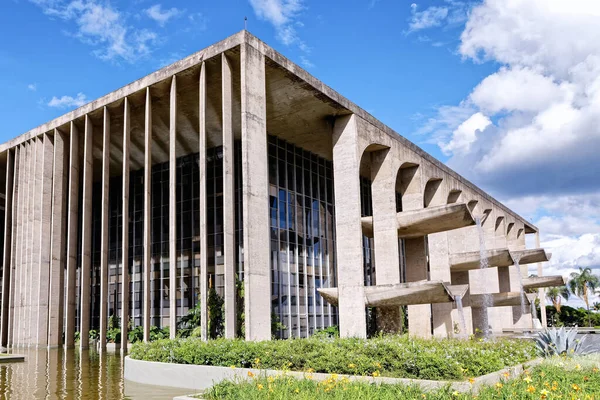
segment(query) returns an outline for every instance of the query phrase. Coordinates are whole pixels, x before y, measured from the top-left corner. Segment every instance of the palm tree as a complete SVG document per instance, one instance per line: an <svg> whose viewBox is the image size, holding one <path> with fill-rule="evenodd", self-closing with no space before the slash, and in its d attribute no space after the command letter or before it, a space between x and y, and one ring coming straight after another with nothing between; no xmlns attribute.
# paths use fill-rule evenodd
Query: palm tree
<svg viewBox="0 0 600 400"><path fill-rule="evenodd" d="M588 324L591 328L591 319L589 301L589 292L594 293L595 290L600 287L600 278L592 273L591 269L589 267L583 268L579 267L579 272L572 272L568 284L571 293L582 299L586 305L588 313Z"/></svg>
<svg viewBox="0 0 600 400"><path fill-rule="evenodd" d="M592 309L597 312L600 312L600 302L596 302L592 305Z"/></svg>
<svg viewBox="0 0 600 400"><path fill-rule="evenodd" d="M557 312L560 314L561 310L561 303L562 299L568 300L570 296L570 293L566 286L559 287L551 287L546 290L546 297L551 301Z"/></svg>

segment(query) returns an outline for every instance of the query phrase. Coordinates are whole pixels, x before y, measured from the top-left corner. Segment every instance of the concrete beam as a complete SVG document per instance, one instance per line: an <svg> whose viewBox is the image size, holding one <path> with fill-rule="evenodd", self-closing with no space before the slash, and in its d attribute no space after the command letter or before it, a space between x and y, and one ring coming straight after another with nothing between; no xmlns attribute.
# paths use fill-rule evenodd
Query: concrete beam
<svg viewBox="0 0 600 400"><path fill-rule="evenodd" d="M539 288L538 292L538 296L540 300L540 310L546 310L546 297L544 288ZM547 320L547 316L545 311L540 311L541 324L543 328L548 327ZM537 273L539 277L543 276L543 264L538 262L537 267ZM536 247L540 249L540 237L539 232L535 232Z"/></svg>
<svg viewBox="0 0 600 400"><path fill-rule="evenodd" d="M237 329L236 292L235 237L235 197L234 174L235 169L234 156L234 149L232 85L232 68L226 55L222 52L221 57L222 86L223 144L223 204L224 260L224 276L225 294L224 298L225 312L225 337L231 339L235 338Z"/></svg>
<svg viewBox="0 0 600 400"><path fill-rule="evenodd" d="M555 276L551 276L533 277L523 278L523 286L524 290L549 287L566 286L566 280L560 275Z"/></svg>
<svg viewBox="0 0 600 400"><path fill-rule="evenodd" d="M129 100L126 96L124 104L123 141L122 176L122 255L121 264L122 268L121 275L122 279L121 304L121 354L126 354L128 349L128 326L130 317L129 312L130 277L129 270L129 203L130 181L130 123L131 113Z"/></svg>
<svg viewBox="0 0 600 400"><path fill-rule="evenodd" d="M65 249L66 239L67 205L68 151L67 136L55 128L54 135L54 146L52 204L51 261L49 307L48 347L57 347L62 344L63 338L64 300L65 295L64 290L64 273L66 264Z"/></svg>
<svg viewBox="0 0 600 400"><path fill-rule="evenodd" d="M248 44L241 44L241 110L242 164L243 182L242 186L243 218L245 309L245 332L246 340L271 340L271 290L269 220L269 194L266 112L265 56Z"/></svg>
<svg viewBox="0 0 600 400"><path fill-rule="evenodd" d="M176 169L177 165L176 160L177 126L177 91L176 76L174 75L171 82L170 101L169 147L169 318L170 338L174 339L176 335L177 309L176 305L177 289L176 285L177 281L177 259L176 242L177 238L176 191Z"/></svg>
<svg viewBox="0 0 600 400"><path fill-rule="evenodd" d="M45 310L42 312L47 312L47 290L44 294L40 280L41 266L40 261L41 255L42 209L42 205L44 201L43 184L45 146L43 137L39 137L36 141L36 153L34 162L35 170L35 179L33 183L34 187L31 198L32 202L32 224L30 250L29 275L28 318L29 324L27 338L27 345L37 345L39 322L39 302L45 302ZM45 300L39 299L45 297Z"/></svg>
<svg viewBox="0 0 600 400"><path fill-rule="evenodd" d="M76 125L72 122L70 126L69 153L69 165L68 199L67 214L68 218L67 233L66 278L65 343L65 347L70 348L74 347L75 318L76 304L76 275L78 243L79 195L79 171L80 167L79 150L79 133Z"/></svg>
<svg viewBox="0 0 600 400"><path fill-rule="evenodd" d="M490 301L492 307L515 306L521 306L521 292L504 292L502 293L494 293L488 294ZM481 294L471 294L470 298L471 300L471 306L474 308L479 308L484 307L485 301L485 295Z"/></svg>
<svg viewBox="0 0 600 400"><path fill-rule="evenodd" d="M481 259L480 252L467 252L465 253L454 254L450 256L451 271L454 272L465 271L479 269ZM491 250L486 250L486 254L489 267L508 267L514 264L514 260L511 255L508 249L493 249Z"/></svg>
<svg viewBox="0 0 600 400"><path fill-rule="evenodd" d="M527 264L536 263L546 262L550 260L552 255L551 253L547 253L543 248L538 248L534 249L527 249L523 250L511 251L513 258L519 260L519 265L523 265Z"/></svg>
<svg viewBox="0 0 600 400"><path fill-rule="evenodd" d="M475 225L475 221L467 205L463 203L458 204L451 204L425 208L416 210L400 212L396 214L397 224L397 236L401 238L412 238L421 237L430 234L444 232L469 226ZM364 234L369 237L373 237L373 217L361 217L362 226Z"/></svg>
<svg viewBox="0 0 600 400"><path fill-rule="evenodd" d="M92 155L93 129L92 123L89 115L85 115L85 120L84 143L83 176L82 243L82 257L80 287L80 349L83 350L89 347L90 304L91 296L91 289L90 285L91 277L91 250L92 228L92 203L93 181L93 159Z"/></svg>
<svg viewBox="0 0 600 400"><path fill-rule="evenodd" d="M106 351L106 341L108 310L109 299L108 298L108 279L109 233L109 205L110 171L111 134L110 129L110 115L107 108L104 106L103 115L102 158L101 163L102 178L101 185L101 224L100 233L101 237L100 260L100 312L99 319L100 323L99 338L99 343L100 351ZM126 211L123 210L123 216Z"/></svg>
<svg viewBox="0 0 600 400"><path fill-rule="evenodd" d="M405 305L411 305L441 303L453 302L456 295L463 296L467 289L467 285L461 285L449 286L441 281L421 281L415 282L383 285L367 286L364 289L364 306L369 307L397 307ZM338 288L320 288L316 291L329 303L337 307L339 299L339 292Z"/></svg>
<svg viewBox="0 0 600 400"><path fill-rule="evenodd" d="M152 219L151 186L152 182L152 146L153 142L152 133L152 102L150 89L149 86L146 90L144 129L145 152L144 161L144 224L143 241L144 245L143 254L143 320L144 342L148 342L150 333L150 318L151 308L150 283L152 266L151 253L152 237L151 235Z"/></svg>

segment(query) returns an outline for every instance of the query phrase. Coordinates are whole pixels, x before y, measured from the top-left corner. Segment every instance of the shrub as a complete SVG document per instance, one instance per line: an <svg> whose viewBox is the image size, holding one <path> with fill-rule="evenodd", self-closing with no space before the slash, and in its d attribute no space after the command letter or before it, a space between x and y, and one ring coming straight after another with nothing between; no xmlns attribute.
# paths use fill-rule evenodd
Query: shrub
<svg viewBox="0 0 600 400"><path fill-rule="evenodd" d="M373 339L321 339L315 338L257 342L219 339L206 342L195 338L156 341L151 343L137 343L133 345L130 354L133 359L187 364L265 368L304 371L311 370L316 372L361 375L379 374L383 376L428 379L446 379L459 380L471 376L478 376L529 360L535 356L535 345L529 341L503 340L486 342L450 340L427 340L411 338L404 336L384 336Z"/></svg>
<svg viewBox="0 0 600 400"><path fill-rule="evenodd" d="M577 328L567 329L562 327L560 328L551 328L539 333L535 340L536 346L539 356L548 357L555 355L563 355L568 356L585 354L587 352L583 344L584 344L587 334L578 340L577 335Z"/></svg>

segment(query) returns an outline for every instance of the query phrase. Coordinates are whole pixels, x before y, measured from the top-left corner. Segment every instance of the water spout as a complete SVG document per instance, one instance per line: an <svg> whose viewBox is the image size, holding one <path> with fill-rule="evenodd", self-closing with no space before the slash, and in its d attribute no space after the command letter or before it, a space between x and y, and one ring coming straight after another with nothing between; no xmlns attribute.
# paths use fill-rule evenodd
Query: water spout
<svg viewBox="0 0 600 400"><path fill-rule="evenodd" d="M464 312L462 300L462 296L456 294L455 299L456 307L458 312L460 328L460 331L459 336L465 338L467 337L467 329L464 314Z"/></svg>

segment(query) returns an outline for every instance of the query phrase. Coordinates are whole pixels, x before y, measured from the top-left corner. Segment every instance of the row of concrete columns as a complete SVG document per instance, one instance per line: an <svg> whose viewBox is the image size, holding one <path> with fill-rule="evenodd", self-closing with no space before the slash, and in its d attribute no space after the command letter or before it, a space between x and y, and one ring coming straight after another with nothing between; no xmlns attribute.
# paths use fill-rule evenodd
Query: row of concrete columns
<svg viewBox="0 0 600 400"><path fill-rule="evenodd" d="M94 162L92 140L95 128L89 115L83 117L84 130L82 136L74 120L66 132L58 129L23 143L7 152L6 211L3 293L0 323L2 343L14 346L61 346L63 332L66 347L75 345L75 331L79 331L81 349L89 346L92 215L92 197L101 196L100 248L100 348L106 347L108 304L108 209L111 150L111 110L104 106L100 131L102 136L101 175L101 193L93 193ZM270 285L266 109L265 58L254 47L243 43L241 51L241 124L243 185L242 189L244 236L245 334L249 340L270 339ZM232 339L236 334L236 273L235 262L234 155L232 65L223 52L220 56L222 76L223 153L225 290L225 336ZM170 271L169 275L170 333L175 337L177 325L176 170L177 112L177 76L172 76L169 109L169 247ZM152 110L151 89L145 88L144 218L143 239L143 317L144 339L149 340L150 322L151 222ZM199 79L199 110L200 196L202 337L207 339L207 275L206 154L207 148L206 115L206 66L202 62ZM128 97L123 99L122 112L124 117L122 168L123 181L122 266L122 307L121 322L123 350L127 350L127 328L129 317L128 229L131 107ZM79 327L75 326L77 304L80 310ZM80 293L76 295L76 281L78 274ZM78 266L78 246L81 245L81 260ZM83 141L83 155L78 153Z"/></svg>

